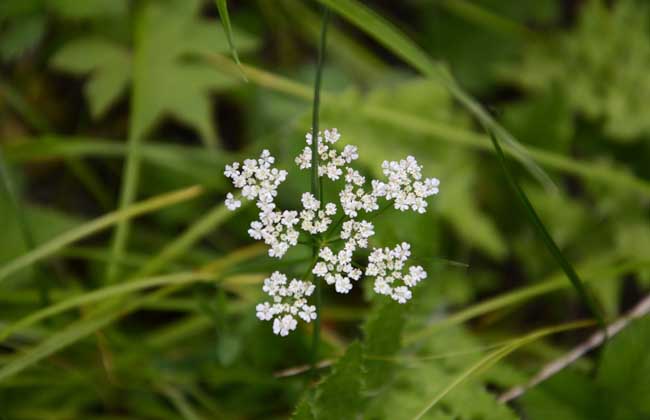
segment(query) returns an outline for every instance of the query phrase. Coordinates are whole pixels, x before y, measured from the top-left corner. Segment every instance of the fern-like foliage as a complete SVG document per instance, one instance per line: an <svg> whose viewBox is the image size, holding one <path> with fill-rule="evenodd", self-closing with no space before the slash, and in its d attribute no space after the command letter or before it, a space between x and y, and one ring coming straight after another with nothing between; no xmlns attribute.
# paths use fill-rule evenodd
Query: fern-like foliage
<svg viewBox="0 0 650 420"><path fill-rule="evenodd" d="M587 3L576 28L548 43L532 45L526 52L522 67L506 73L524 86L537 90L548 90L556 86L566 94L574 110L595 121L602 121L606 134L620 141L632 141L643 135L650 135L650 120L646 102L650 94L650 74L647 70L650 65L650 8L646 1L624 0L616 2L612 9L608 8L602 0L594 0Z"/></svg>

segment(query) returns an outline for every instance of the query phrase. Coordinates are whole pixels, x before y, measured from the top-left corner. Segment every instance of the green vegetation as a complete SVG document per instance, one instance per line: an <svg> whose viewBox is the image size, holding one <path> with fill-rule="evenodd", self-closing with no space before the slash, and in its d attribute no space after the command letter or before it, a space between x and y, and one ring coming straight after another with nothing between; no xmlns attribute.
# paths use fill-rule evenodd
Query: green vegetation
<svg viewBox="0 0 650 420"><path fill-rule="evenodd" d="M642 0L440 0L432 2L386 2L343 0L229 2L225 0L3 0L0 11L0 420L126 419L236 419L637 420L650 418L650 134L650 7ZM226 165L271 150L277 166L290 172L277 198L282 208L298 209L304 190L327 202L339 199L313 172L298 170L293 159L303 149L305 132L337 127L345 142L359 147L357 166L368 177L381 177L380 162L414 155L427 176L440 179L440 193L429 199L426 215L387 209L374 222L373 248L409 241L413 260L429 273L404 305L372 292L372 281L362 278L348 294L338 294L321 280L310 303L318 305L318 319L281 338L255 316L265 278L276 269L298 279L311 271L320 244L302 241L280 260L267 257L267 246L253 242L246 232L260 210L247 202L231 213L223 200L234 189L223 173ZM568 361L562 356L573 350L579 357Z"/></svg>

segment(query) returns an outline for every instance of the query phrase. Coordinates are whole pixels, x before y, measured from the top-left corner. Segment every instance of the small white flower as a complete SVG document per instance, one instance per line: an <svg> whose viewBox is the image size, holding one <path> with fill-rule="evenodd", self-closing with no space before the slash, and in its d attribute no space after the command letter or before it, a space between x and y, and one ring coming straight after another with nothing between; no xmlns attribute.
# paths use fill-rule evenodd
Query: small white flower
<svg viewBox="0 0 650 420"><path fill-rule="evenodd" d="M257 316L260 320L265 320L267 321L272 319L275 314L275 312L272 307L268 302L263 302L265 303L259 304L256 306Z"/></svg>
<svg viewBox="0 0 650 420"><path fill-rule="evenodd" d="M284 317L280 318L274 318L273 329L274 334L282 336L287 336L291 331L296 330L297 322L293 316L289 315L285 315Z"/></svg>
<svg viewBox="0 0 650 420"><path fill-rule="evenodd" d="M327 274L328 270L326 262L320 261L314 267L312 271L314 275L318 276L319 277L323 277Z"/></svg>
<svg viewBox="0 0 650 420"><path fill-rule="evenodd" d="M310 322L311 320L315 320L317 317L316 311L316 307L312 305L303 305L301 309L303 309L297 314L306 322Z"/></svg>
<svg viewBox="0 0 650 420"><path fill-rule="evenodd" d="M232 193L228 193L226 196L225 204L228 209L232 211L233 211L240 207L241 205L241 201L235 199Z"/></svg>
<svg viewBox="0 0 650 420"><path fill-rule="evenodd" d="M399 286L394 289L391 295L391 298L397 301L398 303L403 304L410 299L411 299L412 295L411 291L406 287L404 286Z"/></svg>
<svg viewBox="0 0 650 420"><path fill-rule="evenodd" d="M334 276L336 277L335 284L335 288L336 292L344 294L346 294L352 289L352 285L349 279L349 278L341 276L339 273L338 275Z"/></svg>

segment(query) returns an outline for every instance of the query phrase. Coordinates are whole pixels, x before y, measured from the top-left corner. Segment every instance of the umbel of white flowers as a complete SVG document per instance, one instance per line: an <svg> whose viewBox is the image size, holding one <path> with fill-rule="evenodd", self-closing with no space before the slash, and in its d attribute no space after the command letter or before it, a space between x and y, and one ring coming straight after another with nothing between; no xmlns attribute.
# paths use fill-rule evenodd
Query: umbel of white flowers
<svg viewBox="0 0 650 420"><path fill-rule="evenodd" d="M287 172L273 167L275 160L266 149L258 159L249 159L226 166L225 174L245 199L254 200L259 210L259 219L252 222L248 233L253 239L262 240L269 246L268 256L282 258L289 248L297 245L300 231L308 235L319 235L323 242L311 274L323 279L339 293L348 293L362 276L375 278L374 291L391 298L403 304L412 297L411 288L428 276L420 265L407 266L411 246L404 242L392 248L376 248L371 250L365 270L353 263L355 250L369 247L369 240L374 234L374 226L369 220L359 220L362 215L378 211L380 198L385 200L398 210L425 213L428 205L426 198L438 193L439 180L435 178L423 178L420 166L414 157L409 156L399 161L384 161L381 168L386 180L372 180L367 188L366 178L349 165L358 158L357 147L345 144L341 152L334 146L341 137L336 128L317 134L319 160L318 175L334 181L343 177L345 182L337 203L322 203L309 192L302 193L302 210L281 210L276 208L275 200L279 185L286 180ZM316 308L307 302L316 287L310 281L295 279L288 281L287 276L277 271L264 281L263 291L273 300L256 305L257 317L262 320L273 321L273 333L285 336L297 328L297 317L309 323L316 318ZM311 169L312 133L306 135L307 145L295 160L300 169ZM235 210L242 204L232 193L228 193L225 202L228 209ZM339 209L343 214L336 218Z"/></svg>

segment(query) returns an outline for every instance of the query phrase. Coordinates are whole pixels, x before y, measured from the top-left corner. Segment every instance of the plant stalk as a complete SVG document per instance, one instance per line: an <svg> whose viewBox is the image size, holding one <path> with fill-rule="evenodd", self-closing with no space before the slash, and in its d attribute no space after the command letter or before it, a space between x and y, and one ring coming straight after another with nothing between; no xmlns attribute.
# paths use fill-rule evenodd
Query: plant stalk
<svg viewBox="0 0 650 420"><path fill-rule="evenodd" d="M322 74L324 62L326 45L327 29L329 21L330 13L328 8L324 6L323 11L316 73L314 85L312 128L311 157L311 191L315 198L320 201L322 206L322 183L318 175L318 167L319 163L318 148L319 119L320 97ZM315 277L316 288L315 293L316 318L314 321L314 327L312 339L311 357L312 371L315 375L320 341L322 294L322 283L320 278ZM318 241L314 240L312 244L312 255L315 261L318 256L319 250Z"/></svg>

